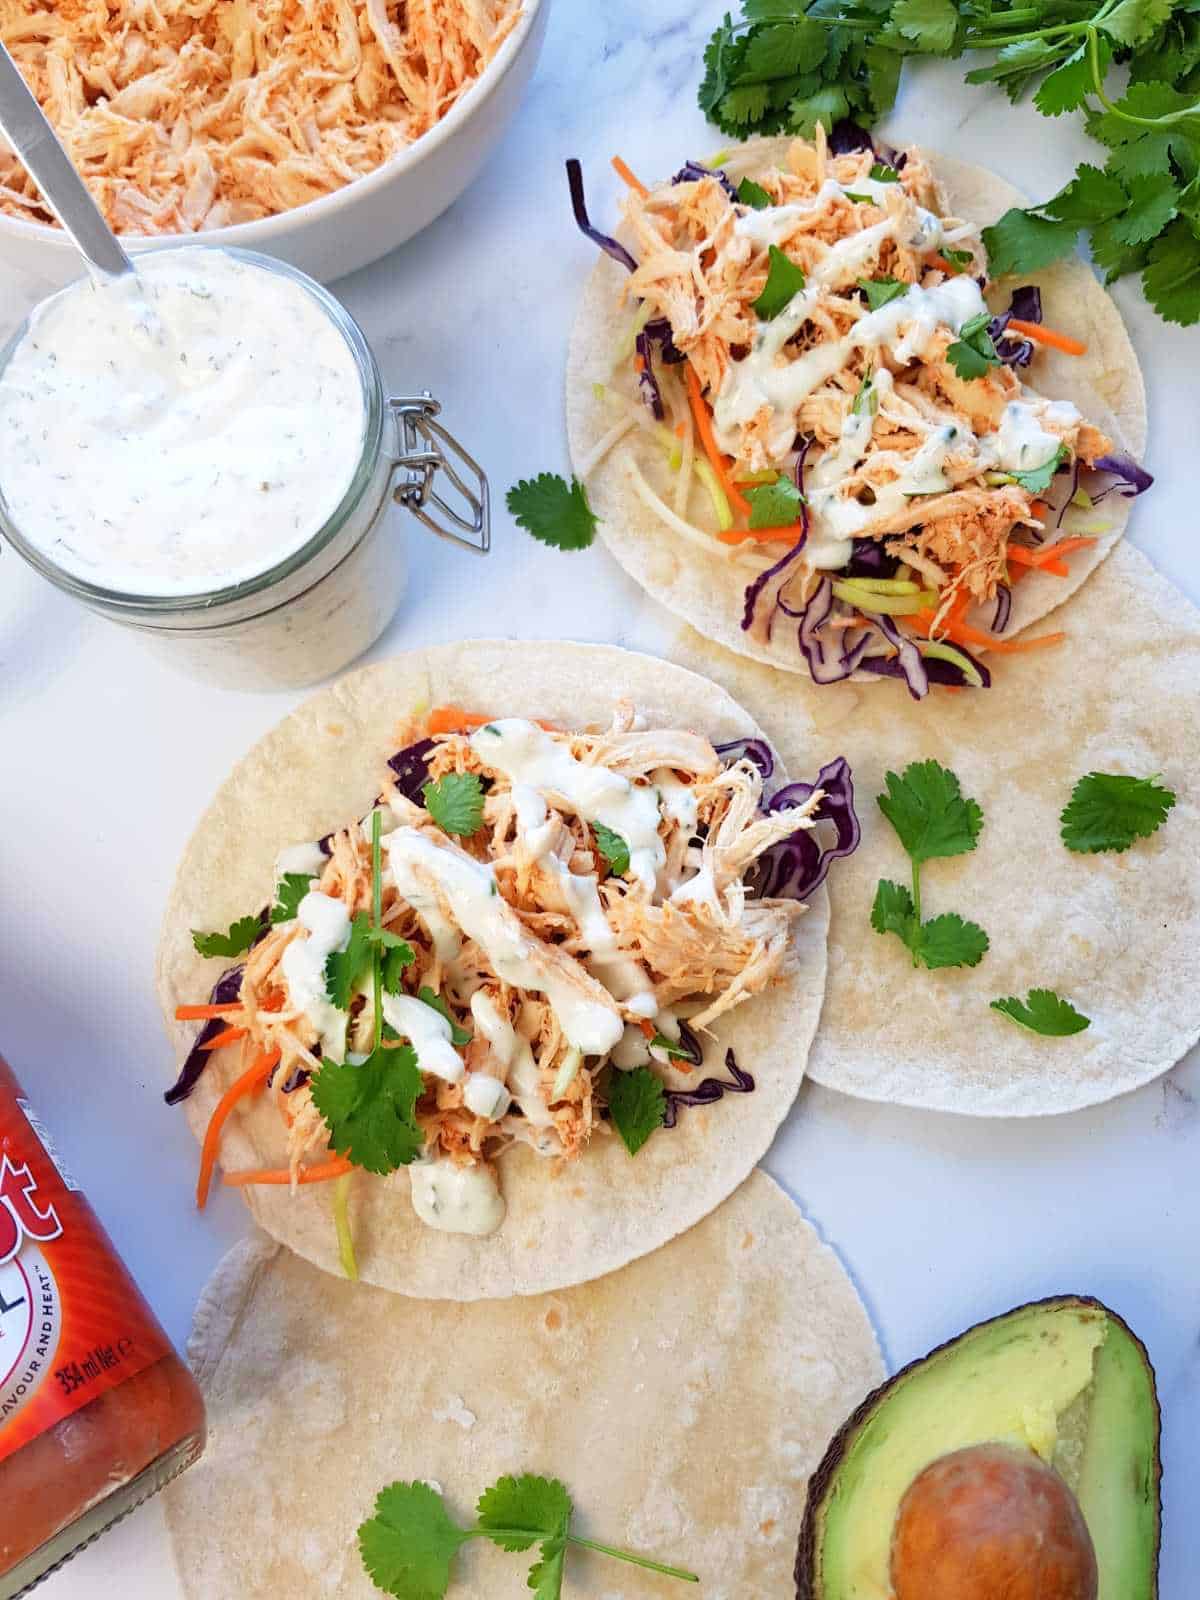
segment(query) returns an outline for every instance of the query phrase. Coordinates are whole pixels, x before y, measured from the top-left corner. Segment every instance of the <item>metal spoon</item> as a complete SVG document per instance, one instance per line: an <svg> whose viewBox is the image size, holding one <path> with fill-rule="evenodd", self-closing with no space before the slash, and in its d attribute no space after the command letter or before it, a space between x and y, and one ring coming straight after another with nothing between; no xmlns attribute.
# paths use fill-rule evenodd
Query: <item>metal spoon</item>
<svg viewBox="0 0 1200 1600"><path fill-rule="evenodd" d="M102 283L134 272L133 263L110 228L4 45L0 45L0 128L37 185L45 201L87 261L94 279Z"/></svg>

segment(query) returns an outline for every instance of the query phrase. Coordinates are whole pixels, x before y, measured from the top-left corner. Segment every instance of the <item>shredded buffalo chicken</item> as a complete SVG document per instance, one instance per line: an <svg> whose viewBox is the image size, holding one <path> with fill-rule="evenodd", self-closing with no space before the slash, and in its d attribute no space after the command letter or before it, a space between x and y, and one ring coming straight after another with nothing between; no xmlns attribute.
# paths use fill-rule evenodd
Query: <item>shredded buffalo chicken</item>
<svg viewBox="0 0 1200 1600"><path fill-rule="evenodd" d="M0 0L0 37L14 58L115 231L156 236L205 230L285 212L369 173L434 127L483 72L520 17L520 0ZM0 212L54 222L18 159L0 151Z"/></svg>

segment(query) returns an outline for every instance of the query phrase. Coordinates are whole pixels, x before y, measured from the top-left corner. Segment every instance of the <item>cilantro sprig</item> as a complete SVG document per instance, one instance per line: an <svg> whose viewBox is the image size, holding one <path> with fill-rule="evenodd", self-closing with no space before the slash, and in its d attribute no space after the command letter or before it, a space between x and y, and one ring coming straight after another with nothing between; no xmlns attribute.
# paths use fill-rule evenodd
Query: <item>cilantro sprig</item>
<svg viewBox="0 0 1200 1600"><path fill-rule="evenodd" d="M1014 996L998 998L990 1002L990 1007L1026 1029L1045 1036L1064 1037L1086 1030L1090 1025L1090 1019L1082 1014L1069 1002L1050 989L1035 988L1030 990L1025 1002Z"/></svg>
<svg viewBox="0 0 1200 1600"><path fill-rule="evenodd" d="M479 830L483 819L484 795L480 777L473 773L448 773L423 787L423 799L425 808L434 821L445 833L468 838Z"/></svg>
<svg viewBox="0 0 1200 1600"><path fill-rule="evenodd" d="M774 483L758 485L744 491L750 506L749 527L755 529L790 526L799 522L804 499L796 485L787 476L780 476Z"/></svg>
<svg viewBox="0 0 1200 1600"><path fill-rule="evenodd" d="M275 900L270 912L270 920L272 924L294 920L297 916L300 902L310 890L314 879L311 875L299 873L285 873L276 886Z"/></svg>
<svg viewBox="0 0 1200 1600"><path fill-rule="evenodd" d="M796 295L806 287L806 277L802 268L791 260L777 245L771 244L768 249L768 275L763 289L752 305L759 318L765 321L772 320L782 312Z"/></svg>
<svg viewBox="0 0 1200 1600"><path fill-rule="evenodd" d="M1148 300L1166 321L1189 324L1200 320L1200 17L1193 0L911 0L745 0L738 21L727 15L707 46L698 103L726 134L792 133L811 138L818 121L828 130L844 118L869 127L892 108L905 57L922 55L980 62L965 74L970 83L999 85L1014 102L1031 93L1035 109L1051 119L1078 112L1103 151L1103 164L1084 162L1064 189L1032 208L1010 210L984 233L992 276L1032 273L1072 252L1081 234L1087 235L1093 259L1108 281L1137 272ZM1116 70L1124 68L1122 89L1110 81Z"/></svg>
<svg viewBox="0 0 1200 1600"><path fill-rule="evenodd" d="M252 914L235 920L224 934L218 931L206 932L192 930L193 945L199 955L206 958L218 957L231 958L247 952L253 946L263 929L261 918Z"/></svg>
<svg viewBox="0 0 1200 1600"><path fill-rule="evenodd" d="M1061 836L1068 849L1080 853L1121 852L1130 848L1137 839L1150 837L1161 826L1176 803L1175 793L1159 784L1156 778L1141 778L1092 771L1078 780L1060 818Z"/></svg>
<svg viewBox="0 0 1200 1600"><path fill-rule="evenodd" d="M959 377L965 380L973 380L985 376L989 369L1001 363L988 329L992 314L986 310L964 323L957 339L948 346L946 355Z"/></svg>
<svg viewBox="0 0 1200 1600"><path fill-rule="evenodd" d="M613 1069L609 1080L607 1094L609 1111L615 1128L630 1155L635 1156L650 1138L664 1123L666 1112L666 1097L661 1079L650 1069L643 1066L628 1070Z"/></svg>
<svg viewBox="0 0 1200 1600"><path fill-rule="evenodd" d="M529 480L521 480L507 491L506 504L516 522L540 542L561 550L581 550L592 544L598 519L590 508L584 486L573 476L569 484L559 475L544 472Z"/></svg>
<svg viewBox="0 0 1200 1600"><path fill-rule="evenodd" d="M696 1574L572 1534L573 1501L564 1485L556 1479L524 1474L503 1477L484 1491L477 1503L475 1524L464 1528L451 1517L441 1494L424 1482L396 1482L383 1489L376 1498L373 1515L358 1528L358 1546L364 1567L377 1588L398 1600L441 1600L449 1589L454 1561L464 1543L483 1537L509 1553L522 1553L539 1546L539 1558L529 1570L528 1585L537 1600L560 1600L568 1548L573 1544L682 1582L699 1583Z"/></svg>
<svg viewBox="0 0 1200 1600"><path fill-rule="evenodd" d="M911 862L911 889L885 879L879 882L871 913L871 927L879 934L895 934L911 953L913 966L923 965L929 969L977 965L988 949L988 936L979 926L954 913L944 913L927 921L922 920L921 867L929 860L949 858L975 850L984 815L976 801L963 796L957 775L934 760L910 764L901 776L889 771L885 776L887 792L877 797L878 805L896 833Z"/></svg>
<svg viewBox="0 0 1200 1600"><path fill-rule="evenodd" d="M614 876L622 877L630 870L630 853L628 844L622 835L602 823L596 822L593 827L597 848Z"/></svg>

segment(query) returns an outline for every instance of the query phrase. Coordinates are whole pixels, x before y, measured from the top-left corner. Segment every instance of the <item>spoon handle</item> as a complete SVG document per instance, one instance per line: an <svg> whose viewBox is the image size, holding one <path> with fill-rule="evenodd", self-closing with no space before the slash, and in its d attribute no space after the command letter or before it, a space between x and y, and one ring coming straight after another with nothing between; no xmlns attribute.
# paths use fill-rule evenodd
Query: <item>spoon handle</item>
<svg viewBox="0 0 1200 1600"><path fill-rule="evenodd" d="M45 201L92 267L103 279L133 273L133 264L104 218L7 50L0 44L0 127L40 190Z"/></svg>

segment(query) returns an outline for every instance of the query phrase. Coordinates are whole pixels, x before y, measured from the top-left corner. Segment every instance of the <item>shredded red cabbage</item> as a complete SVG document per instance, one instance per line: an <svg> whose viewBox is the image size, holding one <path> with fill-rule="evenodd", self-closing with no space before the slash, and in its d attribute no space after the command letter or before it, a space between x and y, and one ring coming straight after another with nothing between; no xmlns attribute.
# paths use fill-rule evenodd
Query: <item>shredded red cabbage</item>
<svg viewBox="0 0 1200 1600"><path fill-rule="evenodd" d="M577 158L570 158L565 162L573 212L577 225L584 234L615 260L632 272L637 271L637 263L629 251L614 238L594 227L588 217L583 183L581 163Z"/></svg>
<svg viewBox="0 0 1200 1600"><path fill-rule="evenodd" d="M869 133L858 124L848 119L842 119L833 124L828 143L829 151L836 156L860 150L875 150L875 146Z"/></svg>
<svg viewBox="0 0 1200 1600"><path fill-rule="evenodd" d="M774 769L774 756L766 741L755 736L714 745L714 749L718 756L729 758L727 764L743 759L749 761L757 767L764 781L772 776Z"/></svg>
<svg viewBox="0 0 1200 1600"><path fill-rule="evenodd" d="M1133 498L1143 493L1151 487L1154 481L1153 476L1129 457L1122 454L1112 454L1096 458L1091 464L1092 470L1110 473L1121 483L1126 484L1127 488L1119 488L1114 484L1097 496L1092 497L1095 502L1114 489L1124 498Z"/></svg>
<svg viewBox="0 0 1200 1600"><path fill-rule="evenodd" d="M923 660L923 668L929 682L952 687L970 687L961 668L953 662L926 656ZM905 679L904 670L897 656L885 656L867 655L860 663L860 670L870 672L876 675ZM982 688L989 688L992 681L990 671L982 661L958 643L953 648L967 658L979 674Z"/></svg>
<svg viewBox="0 0 1200 1600"><path fill-rule="evenodd" d="M998 635L1006 631L1011 616L1012 602L1012 589L1006 584L998 584L996 592L996 605L991 625L991 632Z"/></svg>
<svg viewBox="0 0 1200 1600"><path fill-rule="evenodd" d="M822 631L834 612L834 598L831 578L827 575L822 578L800 614L798 641L814 682L820 686L841 681L851 676L860 664L872 640L870 631L864 632L857 642L846 649L845 630Z"/></svg>
<svg viewBox="0 0 1200 1600"><path fill-rule="evenodd" d="M737 189L722 168L710 168L689 159L671 180L673 184L698 181L705 177L714 177L732 200L737 200Z"/></svg>
<svg viewBox="0 0 1200 1600"><path fill-rule="evenodd" d="M424 738L404 748L389 759L388 764L395 776L396 786L403 796L418 805L423 805L423 789L429 780L428 761L438 742L432 738Z"/></svg>
<svg viewBox="0 0 1200 1600"><path fill-rule="evenodd" d="M756 1088L753 1076L738 1067L734 1051L731 1047L726 1053L725 1064L732 1077L728 1080L706 1078L693 1089L677 1090L668 1088L664 1090L665 1110L662 1127L675 1128L679 1109L686 1107L709 1105L721 1100L726 1093L751 1093Z"/></svg>
<svg viewBox="0 0 1200 1600"><path fill-rule="evenodd" d="M852 771L844 757L839 757L821 769L815 783L795 782L778 790L764 808L772 814L804 804L817 788L825 792L813 816L815 823L830 822L834 828L834 842L823 844L819 828L802 828L772 846L756 862L749 881L753 892L760 898L806 899L825 879L834 860L848 856L858 847L862 830L854 806Z"/></svg>
<svg viewBox="0 0 1200 1600"><path fill-rule="evenodd" d="M635 346L641 362L638 380L642 398L651 411L655 419L661 422L665 416L665 410L660 389L653 370L653 355L651 339L644 328L636 335Z"/></svg>
<svg viewBox="0 0 1200 1600"><path fill-rule="evenodd" d="M228 1025L226 1018L218 1017L206 1021L184 1062L176 1081L164 1094L165 1103L170 1106L180 1103L191 1095L204 1070L212 1059L213 1052L204 1049L205 1045ZM210 1004L229 1004L239 999L245 964L239 964L227 970L219 977L210 994Z"/></svg>
<svg viewBox="0 0 1200 1600"><path fill-rule="evenodd" d="M1015 367L1028 367L1035 353L1035 344L1026 337L1016 335L1008 336L1004 333L1011 319L1040 324L1043 319L1040 289L1035 285L1025 285L1013 290L1008 309L992 318L988 326L989 333L1002 364Z"/></svg>
<svg viewBox="0 0 1200 1600"><path fill-rule="evenodd" d="M687 357L674 346L672 331L669 321L664 316L649 320L645 325L644 332L653 341L661 345L661 357L664 363L669 365L682 363Z"/></svg>
<svg viewBox="0 0 1200 1600"><path fill-rule="evenodd" d="M686 1020L678 1021L679 1035L677 1045L684 1053L684 1058L693 1066L701 1066L703 1059L703 1047L699 1039Z"/></svg>
<svg viewBox="0 0 1200 1600"><path fill-rule="evenodd" d="M851 559L844 569L845 576L887 579L893 578L899 566L899 559L888 554L880 541L867 537L855 537L852 541L853 549Z"/></svg>
<svg viewBox="0 0 1200 1600"><path fill-rule="evenodd" d="M913 638L903 633L889 615L873 614L873 621L897 653L896 659L911 695L915 699L920 700L929 693L929 680L925 659Z"/></svg>

